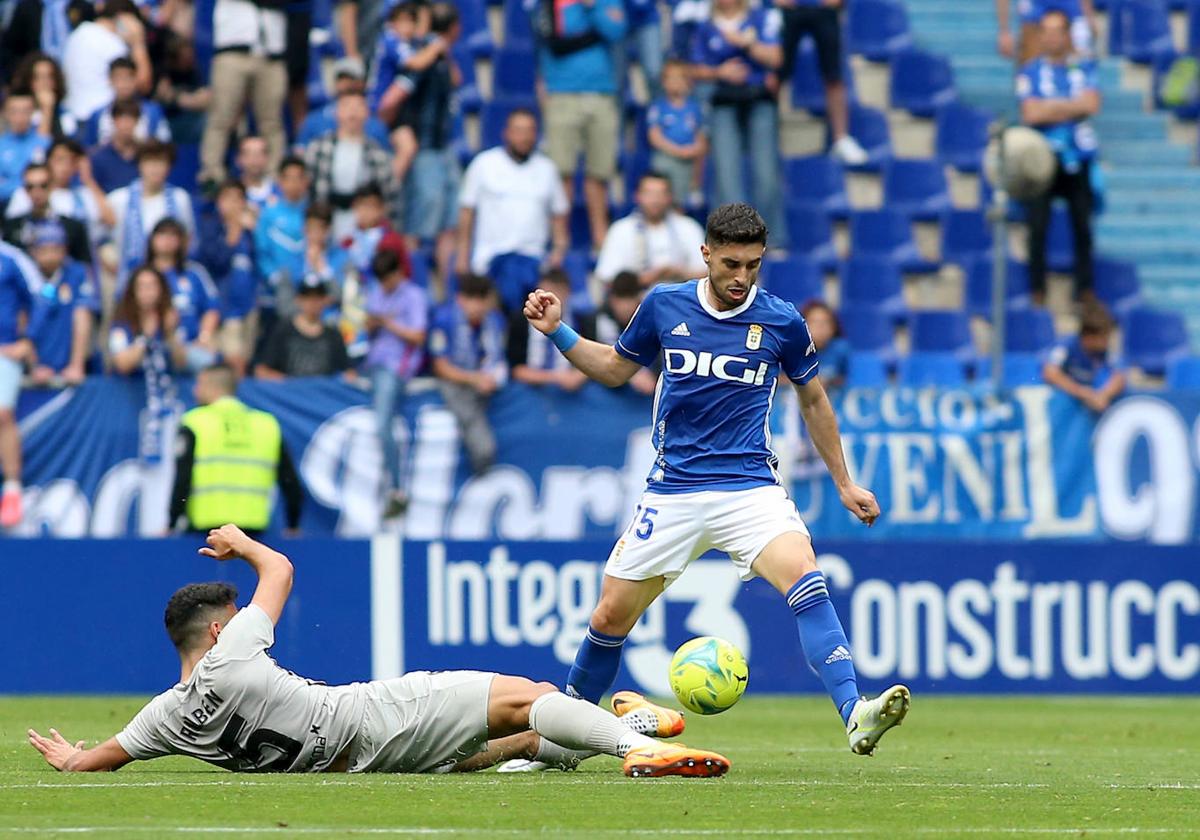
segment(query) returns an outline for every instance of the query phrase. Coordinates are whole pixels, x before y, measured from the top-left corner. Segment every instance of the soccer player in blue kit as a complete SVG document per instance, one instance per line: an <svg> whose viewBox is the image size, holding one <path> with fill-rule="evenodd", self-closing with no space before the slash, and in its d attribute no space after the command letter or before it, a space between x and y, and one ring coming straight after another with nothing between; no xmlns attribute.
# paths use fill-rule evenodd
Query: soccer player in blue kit
<svg viewBox="0 0 1200 840"><path fill-rule="evenodd" d="M663 370L655 396L653 438L657 451L644 494L632 520L608 557L600 599L567 680L567 693L597 703L616 678L624 640L642 614L691 561L713 548L726 552L743 580L762 577L782 594L793 611L805 657L823 681L845 725L852 752L869 756L882 735L905 718L911 700L907 687L897 684L872 700L860 697L849 643L829 597L825 576L817 567L809 533L783 487L770 446L768 418L781 371L794 384L811 439L827 465L843 505L869 527L881 513L873 493L852 481L844 459L834 410L818 378L817 353L804 320L794 306L756 287L769 232L762 218L749 204L720 205L708 217L702 254L709 271L707 278L653 287L614 347L581 338L562 321L559 299L540 289L530 294L523 311L532 326L547 335L572 364L594 380L615 388L661 357ZM632 692L618 692L612 700L618 714L650 703ZM658 735L669 737L683 730L683 718L675 712L669 727Z"/></svg>

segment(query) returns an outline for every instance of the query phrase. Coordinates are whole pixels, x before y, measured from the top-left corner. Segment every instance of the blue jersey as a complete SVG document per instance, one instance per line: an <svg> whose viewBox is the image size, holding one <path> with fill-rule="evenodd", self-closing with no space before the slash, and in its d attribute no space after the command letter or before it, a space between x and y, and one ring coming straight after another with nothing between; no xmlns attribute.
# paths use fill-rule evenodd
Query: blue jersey
<svg viewBox="0 0 1200 840"><path fill-rule="evenodd" d="M777 460L770 448L769 415L780 371L797 384L807 383L818 374L817 353L804 319L791 304L753 286L744 304L727 311L716 311L706 299L707 280L656 286L647 296L614 347L621 356L648 367L662 354L663 368L655 400L653 437L657 455L648 480L648 490L661 493L679 493L706 490L737 490L782 483L776 471Z"/></svg>
<svg viewBox="0 0 1200 840"><path fill-rule="evenodd" d="M1018 100L1041 99L1074 98L1089 90L1097 90L1095 62L1072 59L1060 64L1051 62L1044 58L1037 58L1024 66L1018 74L1016 84ZM1035 126L1052 146L1062 165L1069 172L1078 171L1081 161L1090 160L1097 154L1098 142L1095 131L1087 120Z"/></svg>
<svg viewBox="0 0 1200 840"><path fill-rule="evenodd" d="M1111 362L1109 352L1092 353L1084 348L1078 336L1072 336L1056 346L1050 353L1047 359L1048 363L1058 367L1069 377L1079 383L1094 388L1101 388L1119 368Z"/></svg>
<svg viewBox="0 0 1200 840"><path fill-rule="evenodd" d="M100 307L95 288L85 266L68 258L56 275L42 283L39 293L34 301L29 333L35 344L39 363L57 371L63 370L70 362L74 331L74 312L79 307L98 315Z"/></svg>
<svg viewBox="0 0 1200 840"><path fill-rule="evenodd" d="M38 291L40 272L25 253L9 243L0 241L0 345L12 344L24 336L19 322L22 312L26 315L30 313L34 297Z"/></svg>
<svg viewBox="0 0 1200 840"><path fill-rule="evenodd" d="M647 113L647 127L660 129L666 139L678 145L689 146L695 142L704 125L704 117L699 102L693 97L686 98L681 106L676 106L665 96L651 104Z"/></svg>

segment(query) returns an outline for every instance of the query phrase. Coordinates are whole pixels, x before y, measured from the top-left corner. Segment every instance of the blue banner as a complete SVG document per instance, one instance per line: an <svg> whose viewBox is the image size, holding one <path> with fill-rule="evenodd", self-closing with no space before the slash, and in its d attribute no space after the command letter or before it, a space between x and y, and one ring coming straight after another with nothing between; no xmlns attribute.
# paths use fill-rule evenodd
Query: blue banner
<svg viewBox="0 0 1200 840"><path fill-rule="evenodd" d="M1200 392L1129 396L1115 403L1099 420L1079 403L1046 387L1026 387L1000 397L968 389L853 389L835 396L848 461L858 481L874 490L885 513L872 530L863 529L842 507L803 430L793 393L781 390L773 419L773 439L783 474L813 534L824 539L1122 539L1174 545L1196 541L1200 496ZM650 439L650 401L631 392L589 385L576 394L512 385L495 395L490 412L502 463L482 476L471 476L455 423L430 382L417 383L394 430L410 452L412 503L401 530L408 539L609 540L622 530L638 501L653 454ZM144 391L138 382L97 379L63 392L28 392L21 406L29 516L16 535L81 537L156 536L166 532L173 423L189 402L186 384L162 434L148 435ZM368 393L341 380L295 380L284 383L245 382L239 393L248 403L277 415L309 496L302 523L305 533L364 538L390 528L381 526L384 470Z"/></svg>
<svg viewBox="0 0 1200 840"><path fill-rule="evenodd" d="M877 691L896 681L928 692L1200 692L1200 575L1190 549L1142 547L1135 553L1119 545L1065 547L1051 544L963 544L949 563L943 544L910 542L892 545L820 542L818 560L829 581L832 598L850 639L862 690ZM403 656L391 668L479 668L521 674L562 684L596 602L608 546L604 543L500 543L404 543L402 569L403 610L377 610L375 638L401 637ZM760 580L742 584L727 559L697 560L652 606L626 642L619 685L668 696L667 667L676 646L697 635L718 635L736 643L749 658L749 692L822 692L820 681L804 661L792 615L780 595Z"/></svg>

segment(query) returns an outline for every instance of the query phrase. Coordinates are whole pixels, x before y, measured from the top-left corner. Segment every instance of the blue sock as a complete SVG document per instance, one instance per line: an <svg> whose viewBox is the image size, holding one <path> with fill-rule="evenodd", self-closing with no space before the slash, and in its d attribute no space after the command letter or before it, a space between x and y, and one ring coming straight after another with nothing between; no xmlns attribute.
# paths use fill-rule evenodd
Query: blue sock
<svg viewBox="0 0 1200 840"><path fill-rule="evenodd" d="M589 626L587 633L577 652L576 658L567 678L567 694L598 704L601 697L614 683L619 668L625 637L604 634Z"/></svg>
<svg viewBox="0 0 1200 840"><path fill-rule="evenodd" d="M810 665L819 675L844 722L847 723L855 701L859 698L856 676L846 636L830 599L823 573L818 570L805 575L787 593L786 598L795 615L802 647Z"/></svg>

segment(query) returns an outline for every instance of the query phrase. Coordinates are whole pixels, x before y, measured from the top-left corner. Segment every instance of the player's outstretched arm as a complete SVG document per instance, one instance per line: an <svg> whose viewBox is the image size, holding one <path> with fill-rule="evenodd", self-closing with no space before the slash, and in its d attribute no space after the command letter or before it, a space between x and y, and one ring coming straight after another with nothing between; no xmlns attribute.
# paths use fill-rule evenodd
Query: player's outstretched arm
<svg viewBox="0 0 1200 840"><path fill-rule="evenodd" d="M814 445L824 461L837 488L842 504L862 522L870 527L881 513L878 503L871 491L854 483L849 474L841 444L836 415L823 386L817 376L805 383L796 385L802 415Z"/></svg>
<svg viewBox="0 0 1200 840"><path fill-rule="evenodd" d="M73 744L69 742L55 729L51 727L49 737L40 734L32 729L28 730L28 738L30 743L45 759L56 770L68 772L114 771L134 760L113 737L90 749L84 749L82 740Z"/></svg>
<svg viewBox="0 0 1200 840"><path fill-rule="evenodd" d="M251 538L235 525L228 524L218 529L211 530L207 538L208 546L198 550L201 554L223 561L241 557L255 570L259 580L251 603L261 608L270 618L273 623L277 623L291 591L293 579L293 566L286 556Z"/></svg>
<svg viewBox="0 0 1200 840"><path fill-rule="evenodd" d="M564 351L564 356L579 370L592 379L610 387L618 387L627 383L642 366L619 355L613 347L602 343L576 336L572 345ZM524 315L533 327L554 340L554 334L562 325L562 304L554 294L538 289L528 295L524 308Z"/></svg>

